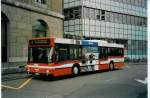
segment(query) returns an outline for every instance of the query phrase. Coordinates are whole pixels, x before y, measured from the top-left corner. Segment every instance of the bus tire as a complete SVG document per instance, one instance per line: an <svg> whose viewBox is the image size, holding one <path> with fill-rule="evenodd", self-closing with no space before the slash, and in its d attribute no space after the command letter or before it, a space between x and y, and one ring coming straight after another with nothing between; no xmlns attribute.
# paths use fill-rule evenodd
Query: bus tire
<svg viewBox="0 0 150 98"><path fill-rule="evenodd" d="M114 64L115 63L111 62L109 64L109 69L110 71L114 70Z"/></svg>
<svg viewBox="0 0 150 98"><path fill-rule="evenodd" d="M72 75L74 76L78 76L80 73L80 68L79 67L75 65L75 66L72 67Z"/></svg>

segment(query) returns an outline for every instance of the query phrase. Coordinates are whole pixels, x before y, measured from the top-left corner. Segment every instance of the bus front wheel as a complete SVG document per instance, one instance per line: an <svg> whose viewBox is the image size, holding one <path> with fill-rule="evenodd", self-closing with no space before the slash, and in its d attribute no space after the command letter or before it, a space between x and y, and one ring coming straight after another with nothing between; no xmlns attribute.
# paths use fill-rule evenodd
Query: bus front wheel
<svg viewBox="0 0 150 98"><path fill-rule="evenodd" d="M80 71L79 67L77 66L73 66L72 71L73 76L75 76L79 75Z"/></svg>

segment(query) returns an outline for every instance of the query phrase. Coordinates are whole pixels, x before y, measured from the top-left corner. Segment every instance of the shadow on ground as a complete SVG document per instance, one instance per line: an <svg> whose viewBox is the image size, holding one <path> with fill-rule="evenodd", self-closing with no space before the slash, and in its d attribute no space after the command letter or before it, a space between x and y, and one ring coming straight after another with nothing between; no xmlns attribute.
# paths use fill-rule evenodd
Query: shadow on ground
<svg viewBox="0 0 150 98"><path fill-rule="evenodd" d="M57 77L47 76L40 76L32 75L30 76L34 78L33 79L37 80L46 81L57 81L67 79L74 78L78 77L77 76L69 75L61 76ZM82 77L83 76L90 75L94 74L99 73L109 72L109 70L105 70L101 71L87 72L81 73L79 76ZM115 69L117 70L112 70L114 71L118 71L123 69Z"/></svg>

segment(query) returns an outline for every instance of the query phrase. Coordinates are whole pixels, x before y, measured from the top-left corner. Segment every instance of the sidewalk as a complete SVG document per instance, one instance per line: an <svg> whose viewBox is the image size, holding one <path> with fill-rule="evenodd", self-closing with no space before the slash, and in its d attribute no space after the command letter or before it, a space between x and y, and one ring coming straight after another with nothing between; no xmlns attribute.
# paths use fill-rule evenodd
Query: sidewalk
<svg viewBox="0 0 150 98"><path fill-rule="evenodd" d="M25 62L14 62L8 63L10 62L4 63L2 61L2 67L1 65L2 69L1 72L2 70L2 75L8 74L17 73L25 72L24 66L25 68L26 64Z"/></svg>
<svg viewBox="0 0 150 98"><path fill-rule="evenodd" d="M147 65L149 63L145 62L125 62L125 65Z"/></svg>
<svg viewBox="0 0 150 98"><path fill-rule="evenodd" d="M2 75L2 82L14 80L28 78L26 77L30 77L31 76L24 72L22 73L16 73L4 75Z"/></svg>
<svg viewBox="0 0 150 98"><path fill-rule="evenodd" d="M13 80L25 78L30 76L29 75L25 73L25 69L26 63L24 62L14 62L8 63L9 62L5 63L2 63L2 67L1 65L2 69L1 72L2 70L2 83L4 81L8 81Z"/></svg>

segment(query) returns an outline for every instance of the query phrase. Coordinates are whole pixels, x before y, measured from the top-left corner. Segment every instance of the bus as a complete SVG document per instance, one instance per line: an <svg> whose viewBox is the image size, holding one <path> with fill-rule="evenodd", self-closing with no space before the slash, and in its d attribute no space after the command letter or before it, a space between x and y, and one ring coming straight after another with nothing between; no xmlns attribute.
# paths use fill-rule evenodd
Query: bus
<svg viewBox="0 0 150 98"><path fill-rule="evenodd" d="M29 40L28 49L28 60L27 64L25 68L27 73L37 75L54 76L72 75L76 76L80 74L80 73L87 72L110 69L109 70L119 69L124 67L124 46L120 44L112 43L108 43L107 41L99 40L77 40L73 39L57 38L33 38Z"/></svg>

